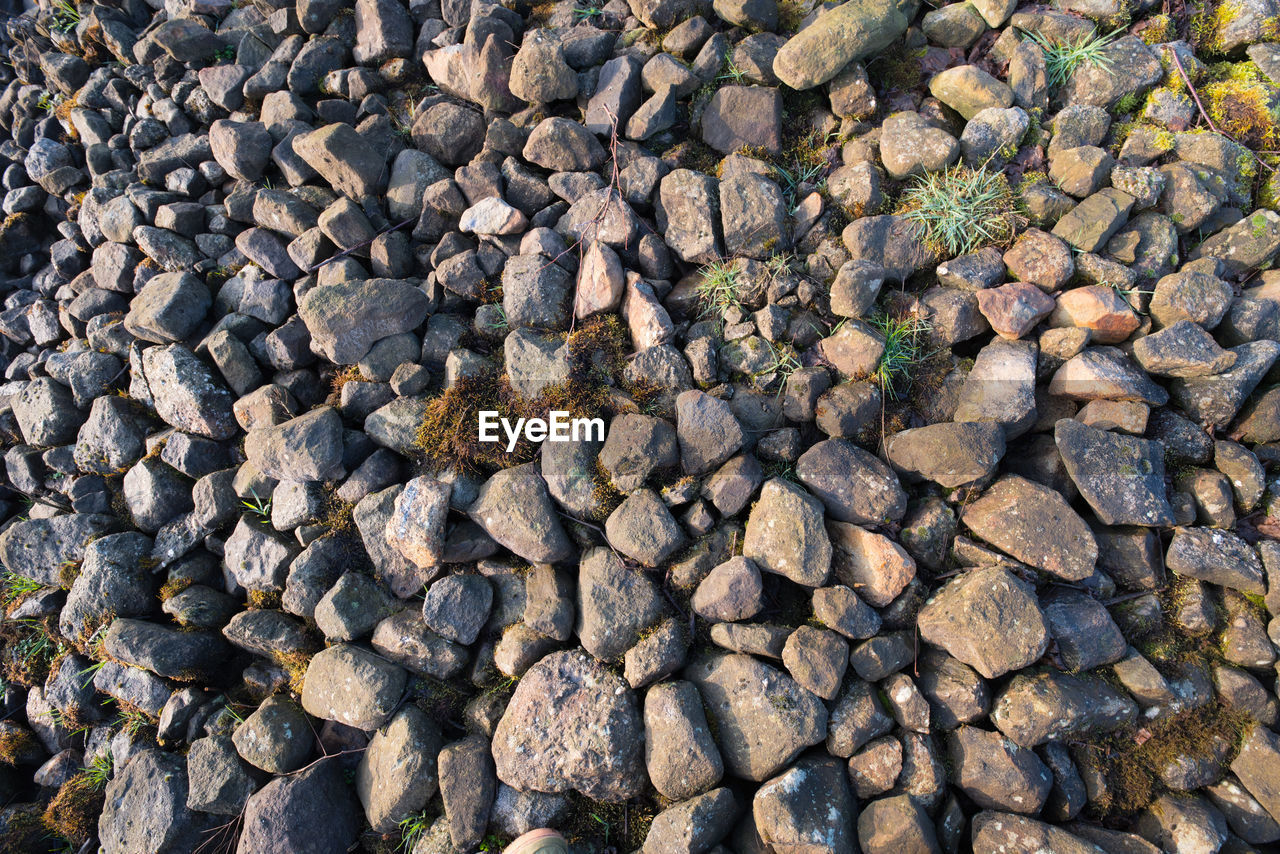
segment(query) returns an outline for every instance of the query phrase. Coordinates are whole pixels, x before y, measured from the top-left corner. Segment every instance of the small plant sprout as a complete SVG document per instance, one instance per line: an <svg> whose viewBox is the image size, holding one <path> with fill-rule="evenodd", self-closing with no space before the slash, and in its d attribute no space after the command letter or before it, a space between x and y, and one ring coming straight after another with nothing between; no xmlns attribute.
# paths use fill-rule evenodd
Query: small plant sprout
<svg viewBox="0 0 1280 854"><path fill-rule="evenodd" d="M90 786L96 790L104 789L112 776L113 770L113 759L111 753L107 751L95 757L86 770L86 778Z"/></svg>
<svg viewBox="0 0 1280 854"><path fill-rule="evenodd" d="M770 343L771 359L770 363L753 376L760 378L779 378L778 395L782 395L789 377L797 370L803 367L798 354L792 346L785 344Z"/></svg>
<svg viewBox="0 0 1280 854"><path fill-rule="evenodd" d="M235 46L231 45L226 45L214 52L214 58L218 61L235 61L237 54Z"/></svg>
<svg viewBox="0 0 1280 854"><path fill-rule="evenodd" d="M701 272L701 277L696 287L696 293L703 306L703 317L723 316L731 309L740 307L738 292L741 272L732 260L720 260L707 265Z"/></svg>
<svg viewBox="0 0 1280 854"><path fill-rule="evenodd" d="M603 9L593 5L575 6L574 13L574 17L575 21L582 21L603 16Z"/></svg>
<svg viewBox="0 0 1280 854"><path fill-rule="evenodd" d="M1066 83L1077 68L1086 63L1112 73L1112 60L1104 51L1123 30L1117 30L1101 36L1095 31L1072 42L1053 39L1039 32L1025 33L1044 53L1046 68L1046 78L1050 86L1056 88Z"/></svg>
<svg viewBox="0 0 1280 854"><path fill-rule="evenodd" d="M903 393L908 385L915 367L928 355L923 352L926 337L931 328L927 320L913 314L898 317L882 314L869 319L868 323L885 337L884 351L873 377L880 387L884 397L897 397Z"/></svg>
<svg viewBox="0 0 1280 854"><path fill-rule="evenodd" d="M241 503L248 511L255 514L263 521L270 519L272 504L272 499L269 497L265 499L260 498L254 489L250 488L252 500L242 500Z"/></svg>
<svg viewBox="0 0 1280 854"><path fill-rule="evenodd" d="M738 85L744 85L747 81L746 73L736 65L732 58L728 58L725 63L724 70L721 74L716 77L717 81L728 81Z"/></svg>
<svg viewBox="0 0 1280 854"><path fill-rule="evenodd" d="M6 606L22 599L42 589L42 585L28 578L6 571L0 579L0 604Z"/></svg>
<svg viewBox="0 0 1280 854"><path fill-rule="evenodd" d="M53 7L53 28L60 32L68 32L74 29L81 22L81 14L77 6L68 0L58 0Z"/></svg>
<svg viewBox="0 0 1280 854"><path fill-rule="evenodd" d="M959 165L949 169L920 176L902 194L898 213L922 228L924 240L951 257L971 252L986 245L1007 243L1015 234L1020 221L1016 211L1015 198L1003 173L989 170L984 166L974 169Z"/></svg>
<svg viewBox="0 0 1280 854"><path fill-rule="evenodd" d="M424 836L430 825L430 816L425 810L402 819L398 824L401 836L397 851L412 852L420 839Z"/></svg>

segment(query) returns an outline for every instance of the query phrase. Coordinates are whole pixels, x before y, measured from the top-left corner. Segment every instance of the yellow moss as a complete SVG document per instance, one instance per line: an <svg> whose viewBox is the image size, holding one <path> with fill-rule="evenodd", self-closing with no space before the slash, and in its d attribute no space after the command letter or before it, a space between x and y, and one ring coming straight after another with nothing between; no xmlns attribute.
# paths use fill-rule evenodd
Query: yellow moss
<svg viewBox="0 0 1280 854"><path fill-rule="evenodd" d="M247 594L247 604L250 609L271 610L278 609L281 604L281 592L274 590L250 590Z"/></svg>
<svg viewBox="0 0 1280 854"><path fill-rule="evenodd" d="M1200 93L1205 110L1221 132L1249 148L1271 151L1280 145L1280 126L1277 111L1280 107L1280 90L1264 77L1252 62L1215 64L1208 69Z"/></svg>
<svg viewBox="0 0 1280 854"><path fill-rule="evenodd" d="M34 735L27 730L16 727L7 726L0 730L0 763L12 766L18 764L19 760L31 754L32 750L39 747Z"/></svg>
<svg viewBox="0 0 1280 854"><path fill-rule="evenodd" d="M276 652L272 656L276 663L280 665L288 675L290 689L296 694L301 695L311 656L299 651L292 652Z"/></svg>

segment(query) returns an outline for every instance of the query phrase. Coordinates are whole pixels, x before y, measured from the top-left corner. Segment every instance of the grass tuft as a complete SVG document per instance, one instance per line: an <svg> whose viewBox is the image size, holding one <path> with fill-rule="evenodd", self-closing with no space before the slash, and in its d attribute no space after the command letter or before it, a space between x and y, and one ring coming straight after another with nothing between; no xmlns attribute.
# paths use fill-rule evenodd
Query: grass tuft
<svg viewBox="0 0 1280 854"><path fill-rule="evenodd" d="M423 811L407 817L399 821L398 826L401 836L397 851L412 852L431 826L432 818L428 812Z"/></svg>
<svg viewBox="0 0 1280 854"><path fill-rule="evenodd" d="M1045 58L1047 83L1055 89L1067 82L1075 70L1086 63L1111 72L1112 61L1104 51L1122 31L1118 30L1100 36L1096 31L1073 42L1054 40L1038 32L1026 32L1027 36L1042 49Z"/></svg>
<svg viewBox="0 0 1280 854"><path fill-rule="evenodd" d="M740 285L741 269L734 260L721 260L709 264L700 271L700 279L696 288L697 295L703 306L703 317L723 317L729 310L742 307L737 295Z"/></svg>
<svg viewBox="0 0 1280 854"><path fill-rule="evenodd" d="M268 497L264 499L259 496L253 488L250 489L252 500L242 500L241 503L248 511L254 514L264 521L269 521L271 514L272 502L272 498Z"/></svg>
<svg viewBox="0 0 1280 854"><path fill-rule="evenodd" d="M885 338L884 352L872 378L878 383L885 398L896 397L904 392L909 385L916 366L927 357L924 348L931 327L927 320L915 315L906 315L899 317L882 314L868 319L869 325L878 330Z"/></svg>
<svg viewBox="0 0 1280 854"><path fill-rule="evenodd" d="M925 241L952 257L971 252L986 245L1007 243L1014 237L1020 224L1015 197L1003 173L988 170L985 166L974 169L958 165L943 171L919 176L902 194L898 213L921 227Z"/></svg>
<svg viewBox="0 0 1280 854"><path fill-rule="evenodd" d="M78 7L68 0L59 0L53 6L53 28L60 32L68 32L74 29L80 23L82 16Z"/></svg>

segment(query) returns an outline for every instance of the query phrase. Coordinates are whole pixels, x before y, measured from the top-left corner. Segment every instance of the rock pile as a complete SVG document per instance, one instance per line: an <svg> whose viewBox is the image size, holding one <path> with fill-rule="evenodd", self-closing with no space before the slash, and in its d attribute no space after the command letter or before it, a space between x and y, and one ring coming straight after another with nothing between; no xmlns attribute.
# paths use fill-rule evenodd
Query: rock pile
<svg viewBox="0 0 1280 854"><path fill-rule="evenodd" d="M1280 843L1280 479L1280 177L1280 9L1274 0L1187 4L973 0L926 8L915 0L556 0L536 6L480 0L44 1L5 22L0 80L0 322L3 590L0 850L31 852L310 854L493 851L530 827L559 827L581 852L1260 852Z"/></svg>

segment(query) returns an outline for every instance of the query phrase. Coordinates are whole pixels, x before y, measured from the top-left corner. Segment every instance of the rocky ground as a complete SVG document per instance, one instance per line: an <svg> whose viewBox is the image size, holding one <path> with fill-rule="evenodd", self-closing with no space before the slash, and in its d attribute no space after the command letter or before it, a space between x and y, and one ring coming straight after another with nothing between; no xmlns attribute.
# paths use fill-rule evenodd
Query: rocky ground
<svg viewBox="0 0 1280 854"><path fill-rule="evenodd" d="M1050 7L981 0L926 7L913 0L618 0L499 5L488 0L124 0L108 5L62 0L5 20L0 125L3 190L0 424L4 453L0 852L309 854L491 852L531 826L559 827L580 852L1178 852L1266 852L1280 842L1280 477L1280 190L1280 4L1275 0L1058 0ZM480 442L481 412L534 420L553 411L602 420L598 438Z"/></svg>

